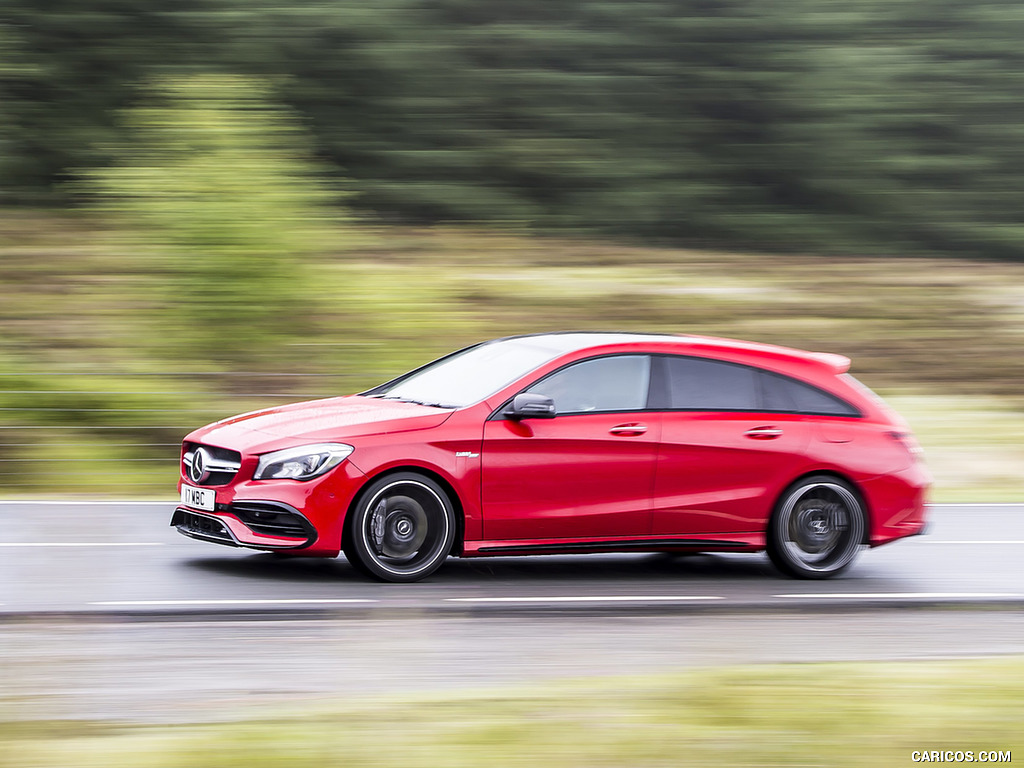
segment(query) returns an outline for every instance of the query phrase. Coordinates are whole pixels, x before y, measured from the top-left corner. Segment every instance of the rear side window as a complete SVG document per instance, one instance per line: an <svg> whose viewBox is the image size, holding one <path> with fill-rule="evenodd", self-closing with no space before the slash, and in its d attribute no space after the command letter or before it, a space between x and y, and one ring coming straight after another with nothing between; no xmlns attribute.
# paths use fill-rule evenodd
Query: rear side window
<svg viewBox="0 0 1024 768"><path fill-rule="evenodd" d="M667 376L667 393L668 407L672 409L705 410L758 410L758 396L757 371L751 367L700 358L664 357Z"/></svg>
<svg viewBox="0 0 1024 768"><path fill-rule="evenodd" d="M768 411L843 416L861 416L859 410L842 399L811 385L784 375L772 373L746 365L708 359L677 356L656 356L651 395L652 407L676 410L743 411Z"/></svg>
<svg viewBox="0 0 1024 768"><path fill-rule="evenodd" d="M861 416L860 412L847 402L818 388L785 376L761 371L760 378L765 410L841 416Z"/></svg>

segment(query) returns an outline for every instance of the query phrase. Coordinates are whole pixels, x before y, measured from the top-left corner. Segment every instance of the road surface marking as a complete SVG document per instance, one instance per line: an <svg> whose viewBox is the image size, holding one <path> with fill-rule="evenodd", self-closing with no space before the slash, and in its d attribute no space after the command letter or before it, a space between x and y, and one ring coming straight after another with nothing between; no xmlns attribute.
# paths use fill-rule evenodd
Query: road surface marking
<svg viewBox="0 0 1024 768"><path fill-rule="evenodd" d="M165 500L100 500L94 499L58 500L28 499L24 500L14 499L0 499L0 506L7 505L147 505L168 505L177 503L177 499L169 498ZM1012 502L970 503L942 502L944 503L930 503L925 506L932 508L983 507L997 508L1018 508L1024 506L1024 502Z"/></svg>
<svg viewBox="0 0 1024 768"><path fill-rule="evenodd" d="M350 598L352 599L200 599L100 601L87 603L96 606L186 606L209 605L282 605L376 603L378 600Z"/></svg>
<svg viewBox="0 0 1024 768"><path fill-rule="evenodd" d="M159 501L155 500L143 501L121 500L24 500L9 499L0 501L0 506L7 505L36 505L59 506L97 506L130 505L136 506L149 505L159 505L163 506L177 504L178 500Z"/></svg>
<svg viewBox="0 0 1024 768"><path fill-rule="evenodd" d="M922 543L930 544L955 545L1019 545L1024 544L1024 540L939 540L923 539Z"/></svg>
<svg viewBox="0 0 1024 768"><path fill-rule="evenodd" d="M164 546L164 542L0 542L0 547L137 547Z"/></svg>
<svg viewBox="0 0 1024 768"><path fill-rule="evenodd" d="M724 597L716 596L672 596L666 595L644 596L628 596L614 595L612 596L565 596L543 597L539 596L527 597L477 597L445 598L445 602L486 603L546 603L569 602L615 602L672 601L693 601L724 600Z"/></svg>
<svg viewBox="0 0 1024 768"><path fill-rule="evenodd" d="M929 503L925 505L930 508L939 507L980 507L1003 508L1010 508L1023 506L1024 502L981 503L974 503L966 502L962 503L950 502L942 503Z"/></svg>
<svg viewBox="0 0 1024 768"><path fill-rule="evenodd" d="M101 504L167 504L177 502L173 497L162 500L147 499L149 500L113 499L109 500L101 499L26 499L22 500L16 499L0 499L0 504L80 504L84 505ZM928 503L925 507L1017 507L1024 506L1024 501L1019 502L950 502ZM179 445L176 443L167 443L162 445Z"/></svg>
<svg viewBox="0 0 1024 768"><path fill-rule="evenodd" d="M970 593L938 592L907 592L905 593L811 593L789 594L777 594L772 596L778 598L788 598L803 599L812 598L835 599L902 599L925 598L1023 598L1024 594L1016 593Z"/></svg>

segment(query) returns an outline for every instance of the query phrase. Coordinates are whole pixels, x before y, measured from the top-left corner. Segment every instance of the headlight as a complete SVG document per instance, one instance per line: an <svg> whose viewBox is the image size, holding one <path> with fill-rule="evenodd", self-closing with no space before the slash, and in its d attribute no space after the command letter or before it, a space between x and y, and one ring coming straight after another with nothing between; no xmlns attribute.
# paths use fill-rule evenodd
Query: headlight
<svg viewBox="0 0 1024 768"><path fill-rule="evenodd" d="M323 474L339 464L353 452L354 448L346 444L325 443L294 447L274 452L261 456L253 480L282 479L308 480Z"/></svg>

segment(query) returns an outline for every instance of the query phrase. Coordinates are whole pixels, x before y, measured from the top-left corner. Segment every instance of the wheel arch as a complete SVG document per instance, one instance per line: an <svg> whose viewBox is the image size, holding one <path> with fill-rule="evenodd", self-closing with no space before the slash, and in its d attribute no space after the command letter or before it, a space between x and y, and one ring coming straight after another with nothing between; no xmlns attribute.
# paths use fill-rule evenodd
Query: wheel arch
<svg viewBox="0 0 1024 768"><path fill-rule="evenodd" d="M465 529L465 513L463 503L452 483L440 473L419 465L402 465L389 467L375 474L366 476L363 483L353 497L345 513L345 518L342 528L342 548L352 534L351 527L352 514L365 495L370 486L378 480L397 474L408 473L419 474L437 483L446 494L453 508L456 526L451 553L461 555L463 548Z"/></svg>

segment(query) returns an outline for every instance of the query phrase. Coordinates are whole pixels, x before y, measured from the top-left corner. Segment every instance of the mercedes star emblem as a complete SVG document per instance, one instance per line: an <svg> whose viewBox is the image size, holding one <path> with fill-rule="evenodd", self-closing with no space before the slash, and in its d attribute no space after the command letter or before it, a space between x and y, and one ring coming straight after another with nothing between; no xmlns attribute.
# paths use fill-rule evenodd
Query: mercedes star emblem
<svg viewBox="0 0 1024 768"><path fill-rule="evenodd" d="M210 457L204 448L200 447L195 450L190 471L190 478L195 482L200 484L206 480L209 474L206 469L206 465L209 463Z"/></svg>

